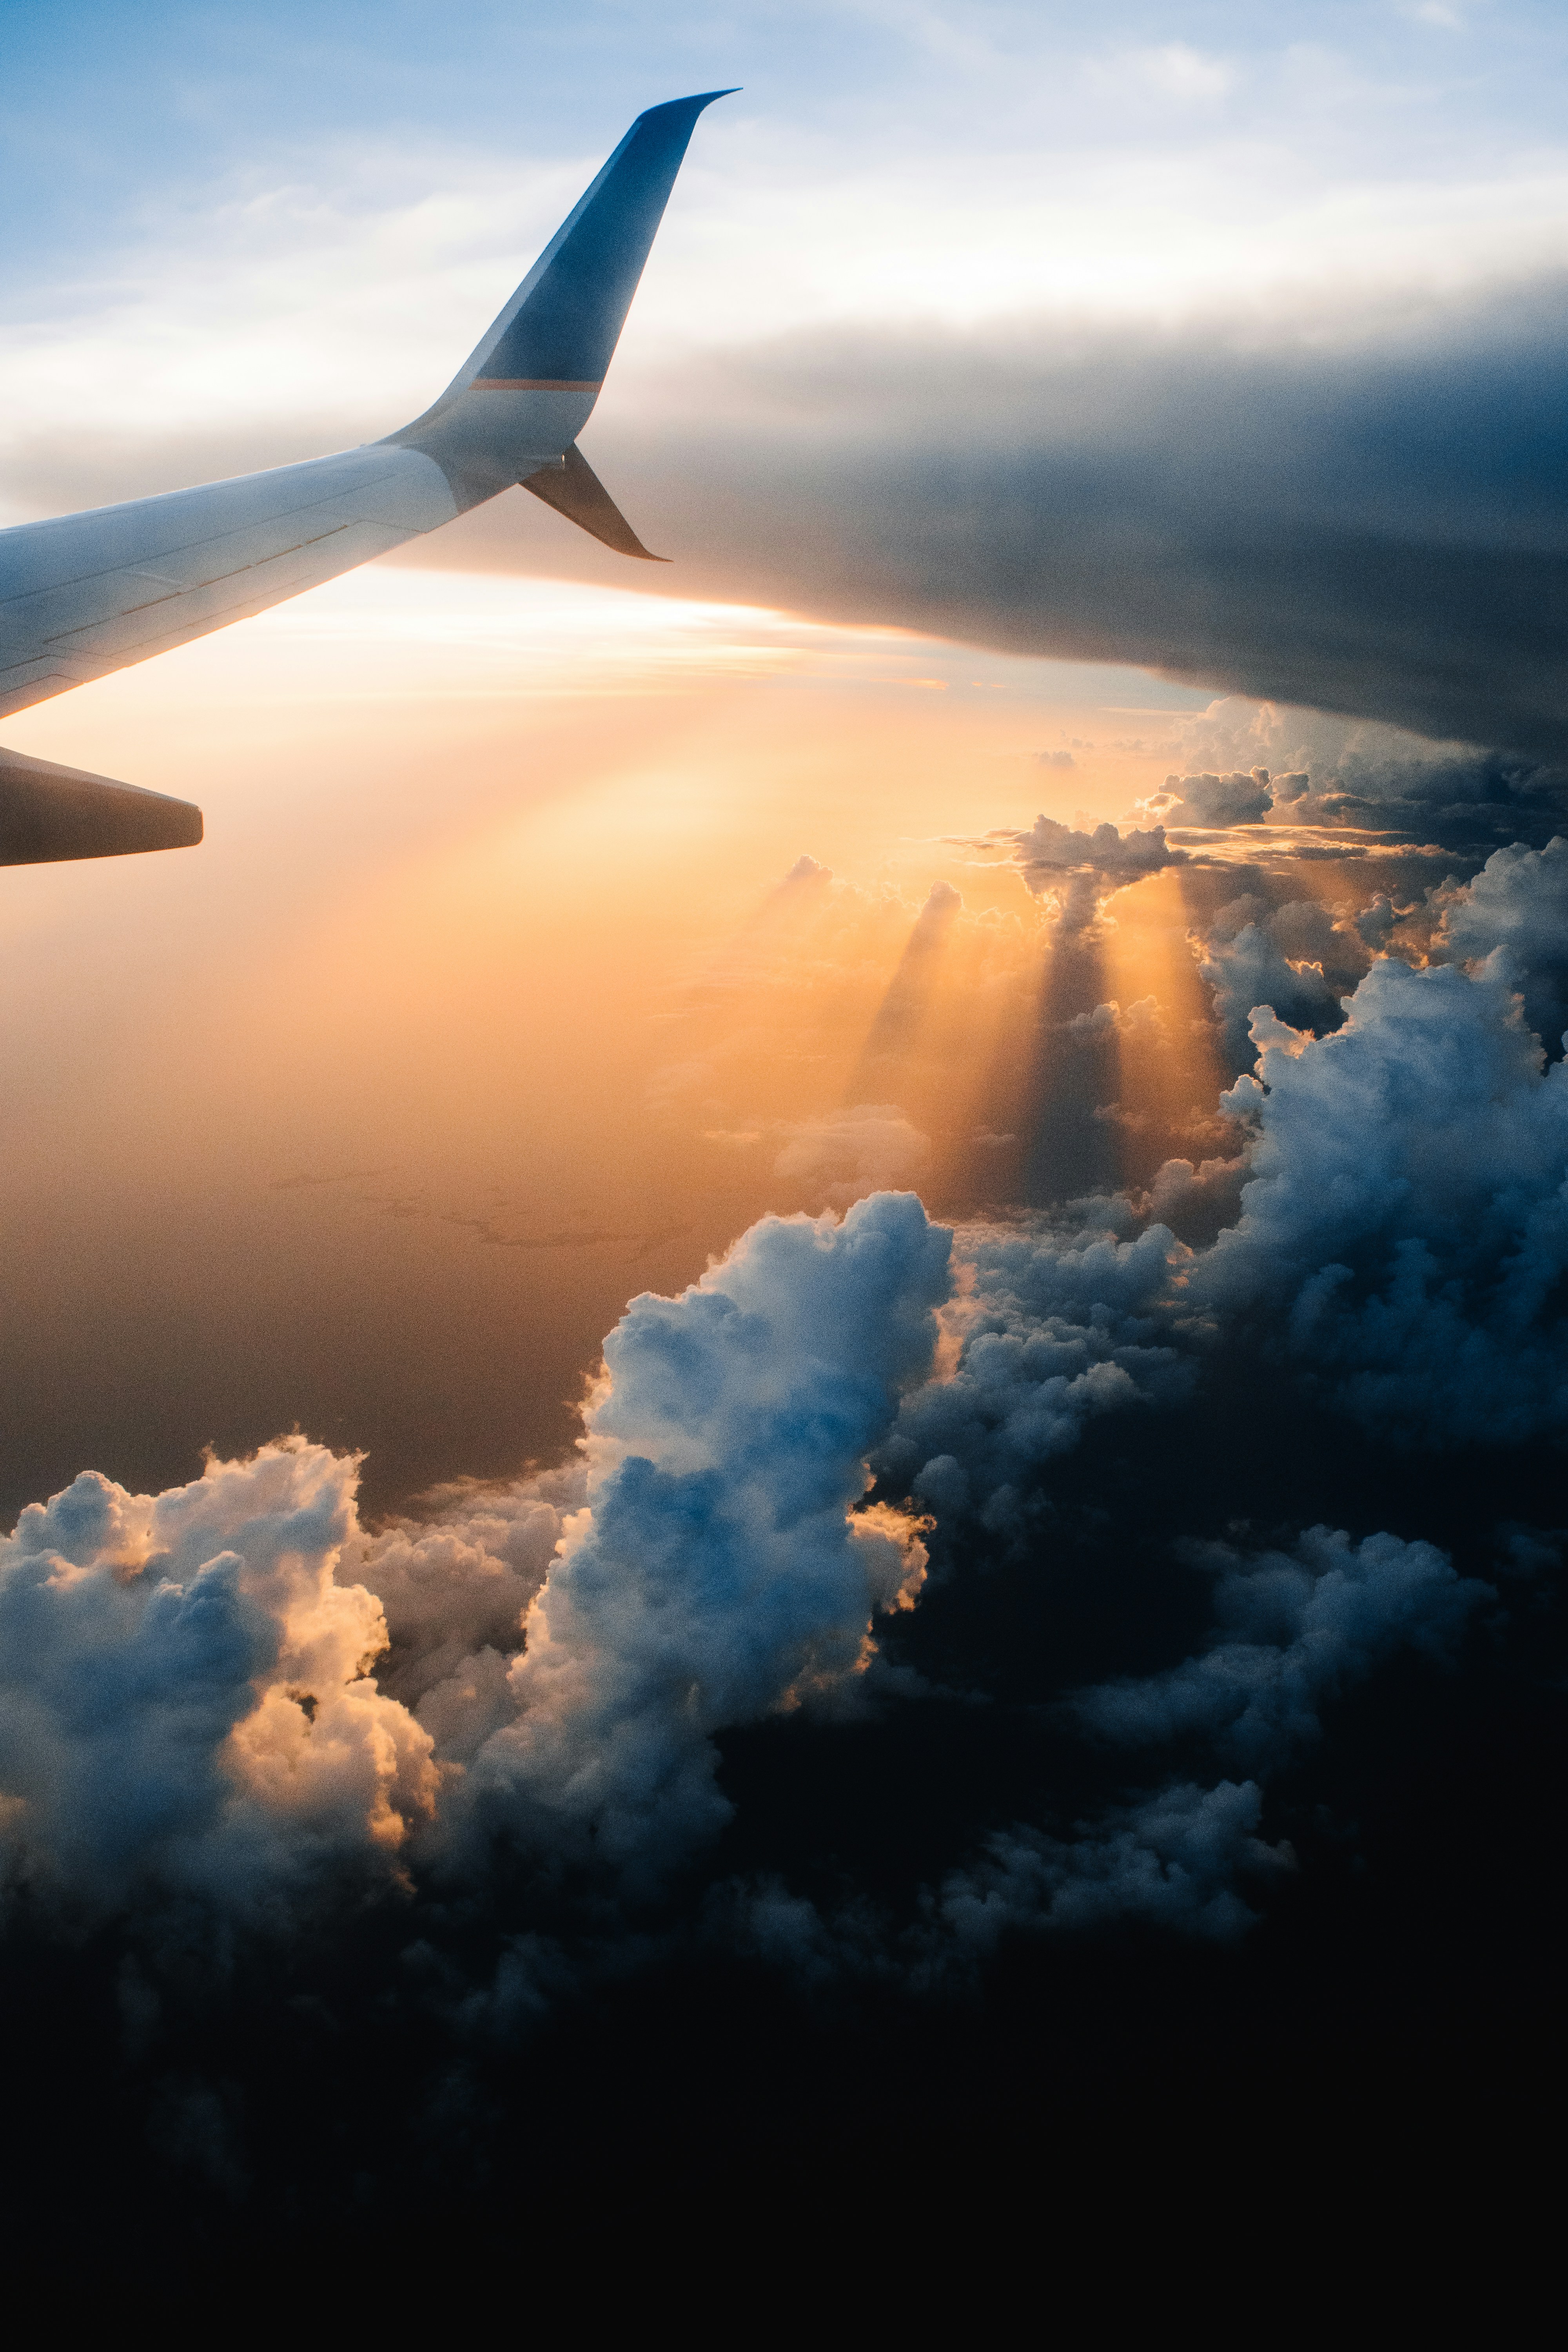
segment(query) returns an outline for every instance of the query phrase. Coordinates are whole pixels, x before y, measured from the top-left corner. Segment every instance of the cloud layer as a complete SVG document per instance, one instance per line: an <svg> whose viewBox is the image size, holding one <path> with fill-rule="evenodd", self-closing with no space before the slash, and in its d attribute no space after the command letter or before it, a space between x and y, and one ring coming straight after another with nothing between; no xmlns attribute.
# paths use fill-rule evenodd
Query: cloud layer
<svg viewBox="0 0 1568 2352"><path fill-rule="evenodd" d="M907 1193L862 1201L843 1220L766 1219L681 1299L638 1299L605 1344L605 1377L586 1412L583 1469L457 1497L451 1516L363 1537L354 1511L355 1461L288 1439L158 1497L135 1496L89 1472L47 1507L29 1507L0 1556L0 1615L5 1634L0 1760L10 1882L68 1917L199 1895L223 1915L283 1923L352 1884L396 1885L414 1831L435 1863L498 1838L547 1867L591 1860L618 1876L647 1881L721 1824L729 1809L714 1785L716 1728L805 1704L845 1704L873 1659L872 1617L910 1604L925 1568L917 1520L885 1507L864 1511L867 1453L887 1431L900 1390L927 1369L949 1277L950 1238ZM387 1691L373 1672L388 1650Z"/></svg>
<svg viewBox="0 0 1568 2352"><path fill-rule="evenodd" d="M1221 1098L1240 1157L1163 1165L1147 1190L966 1226L953 1242L911 1193L872 1192L836 1215L763 1218L680 1297L636 1298L607 1340L576 1461L507 1486L459 1485L376 1532L358 1524L355 1462L294 1437L158 1496L134 1496L91 1472L23 1517L0 1555L0 1790L12 1896L63 1926L190 1916L279 1936L367 1900L485 1899L501 1883L530 1888L555 1938L485 1997L510 2016L584 1966L584 1921L617 1935L710 1873L737 1810L721 1770L726 1735L793 1718L869 1721L869 1705L934 1704L929 1685L881 1656L877 1628L916 1605L933 1555L943 1577L1053 1557L1060 1468L1113 1422L1137 1435L1202 1399L1215 1363L1254 1363L1373 1439L1415 1450L1537 1444L1561 1426L1568 1386L1559 1295L1568 1266L1568 1063L1547 1063L1523 1007L1557 1002L1561 845L1496 852L1474 879L1351 921L1311 899L1224 901L1203 950L1221 1015L1234 1022L1254 984L1297 988L1316 1027L1247 1007L1258 1065ZM1272 1782L1320 1741L1328 1715L1396 1655L1451 1657L1490 1589L1429 1538L1318 1527L1267 1542L1208 1539L1178 1556L1211 1580L1213 1626L1162 1666L1064 1692L1057 1716L1105 1766L1092 1803L973 1832L967 1861L928 1876L914 1913L822 1903L751 1874L709 1885L701 1929L803 1968L934 1986L962 1976L1010 1930L1090 1930L1120 1917L1221 1938L1239 1932L1292 1858L1267 1819ZM1116 887L1121 840L1036 828L1010 843ZM833 1154L847 1132L897 1127L886 1107L863 1106L805 1128L785 1147ZM1164 1050L1152 1000L1123 1015L1109 1001L1087 1018L1097 1034ZM1218 1229L1187 1244L1171 1228L1203 1196Z"/></svg>

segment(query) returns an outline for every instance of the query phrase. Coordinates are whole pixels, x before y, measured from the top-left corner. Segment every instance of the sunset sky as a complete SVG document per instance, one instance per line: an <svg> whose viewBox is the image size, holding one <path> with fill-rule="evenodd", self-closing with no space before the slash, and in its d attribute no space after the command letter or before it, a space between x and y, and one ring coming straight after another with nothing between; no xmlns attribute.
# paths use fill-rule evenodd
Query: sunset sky
<svg viewBox="0 0 1568 2352"><path fill-rule="evenodd" d="M143 1769L84 1764L81 1826L13 1866L58 1874L82 1964L153 1989L105 2147L143 2147L236 2212L283 2211L261 2063L181 2043L192 1916L259 1940L254 2029L433 1957L419 2025L387 2026L367 2063L384 2084L433 2018L521 2065L518 2021L602 2000L615 2048L640 2046L658 2001L712 1996L745 2040L752 1983L920 2001L1021 1946L1081 1953L1074 1935L1181 1948L1195 2013L1230 1979L1249 2019L1304 1982L1307 1944L1359 1935L1360 1835L1385 1905L1369 1936L1403 1953L1436 1815L1410 1830L1388 1759L1447 1738L1426 1684L1457 1658L1455 1753L1545 1706L1516 1628L1559 1644L1568 1014L1568 17L1528 0L1373 5L13 5L0 263L0 526L353 447L426 405L641 108L740 84L700 121L584 449L666 568L613 556L519 490L310 594L5 722L6 747L198 802L200 849L0 875L0 1526L91 1472L95 1534L49 1543L103 1588L183 1561L186 1591L216 1559L282 1627L228 1715L214 1786L241 1790L279 1853L276 1884L209 1826L142 1862L91 1791ZM0 1798L42 1819L71 1779L74 1731L36 1730L71 1670L0 1671ZM637 1479L679 1481L689 1751L651 1698L641 1579L668 1528ZM1080 1959L1007 1962L1007 2036ZM300 1791L298 1745L344 1709L334 1777ZM346 1961L327 1858L373 1923ZM796 2020L803 2064L832 2071L826 2025ZM598 1910L570 1910L608 1855L622 1874ZM1499 1983L1525 1934L1516 1918L1482 1961ZM1274 1696L1216 1713L1215 1675Z"/></svg>

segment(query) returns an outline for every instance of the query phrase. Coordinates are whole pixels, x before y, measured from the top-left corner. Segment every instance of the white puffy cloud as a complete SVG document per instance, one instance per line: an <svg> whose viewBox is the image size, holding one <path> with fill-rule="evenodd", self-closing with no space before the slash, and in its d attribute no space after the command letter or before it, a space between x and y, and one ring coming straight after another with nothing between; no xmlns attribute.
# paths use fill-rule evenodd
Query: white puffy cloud
<svg viewBox="0 0 1568 2352"><path fill-rule="evenodd" d="M681 1297L637 1299L605 1345L607 1384L587 1413L588 1508L568 1524L561 1552L526 1620L527 1648L510 1671L516 1714L474 1757L466 1795L471 1821L542 1857L593 1856L640 1886L722 1824L730 1808L716 1786L713 1732L817 1698L842 1699L869 1664L872 1614L906 1602L925 1571L918 1524L906 1514L857 1512L868 1483L866 1457L891 1423L900 1389L927 1370L937 1333L934 1310L948 1292L951 1235L930 1223L913 1195L879 1195L836 1219L766 1218Z"/></svg>
<svg viewBox="0 0 1568 2352"><path fill-rule="evenodd" d="M1447 884L1430 895L1439 919L1430 942L1433 957L1485 968L1487 974L1522 993L1526 1020L1552 1053L1559 1051L1568 1022L1568 838L1556 835L1539 853L1520 843L1496 850L1467 885Z"/></svg>
<svg viewBox="0 0 1568 2352"><path fill-rule="evenodd" d="M1239 1219L1184 1269L1184 1296L1215 1314L1265 1308L1280 1349L1350 1411L1428 1444L1453 1436L1510 1442L1560 1424L1568 1399L1568 1352L1552 1294L1568 1268L1568 1086L1561 1062L1547 1069L1506 988L1444 966L1420 971L1383 957L1349 998L1344 1027L1317 1040L1259 1012L1251 1029L1261 1054L1256 1076L1239 1078L1226 1105L1258 1124Z"/></svg>
<svg viewBox="0 0 1568 2352"><path fill-rule="evenodd" d="M355 1518L356 1461L290 1438L157 1496L135 1496L90 1472L47 1506L30 1506L0 1549L0 1844L9 1871L87 1917L151 1895L195 1895L231 1916L286 1917L312 1894L401 1880L410 1850L460 1869L476 1858L468 1832L502 1832L543 1863L595 1853L633 1884L647 1880L724 1818L711 1733L800 1703L851 1704L874 1660L873 1617L910 1605L926 1570L920 1516L887 1504L866 1507L868 1454L892 1421L900 1391L929 1368L952 1243L910 1194L879 1195L837 1218L766 1218L680 1298L637 1298L609 1338L577 1465L510 1486L447 1489L430 1517L365 1535Z"/></svg>
<svg viewBox="0 0 1568 2352"><path fill-rule="evenodd" d="M1233 1333L1296 1366L1327 1402L1415 1443L1513 1442L1560 1425L1568 1402L1568 1347L1556 1298L1568 1274L1568 1076L1544 1060L1494 965L1420 969L1382 956L1334 1009L1343 1024L1321 1036L1258 1006L1247 1027L1260 1062L1221 1099L1243 1148L1239 1158L1165 1161L1143 1193L1077 1205L1075 1213L960 1229L963 1283L942 1315L947 1335L940 1375L907 1394L876 1462L882 1475L953 1525L969 1517L995 1531L1016 1529L1040 1506L1040 1466L1075 1444L1090 1417L1186 1394L1207 1351ZM1277 913L1287 944L1309 944L1325 912L1308 901Z"/></svg>
<svg viewBox="0 0 1568 2352"><path fill-rule="evenodd" d="M723 1823L715 1734L805 1704L840 1708L875 1682L875 1618L912 1602L925 1571L926 1515L1010 1539L1037 1522L1051 1465L1101 1414L1184 1398L1227 1332L1296 1364L1326 1400L1417 1443L1528 1438L1562 1424L1568 1366L1553 1298L1568 1272L1568 1076L1545 1066L1511 995L1550 946L1559 856L1520 851L1435 898L1444 964L1375 959L1326 1035L1254 1012L1259 1068L1224 1098L1246 1147L1240 1161L1168 1162L1139 1199L1079 1205L1077 1216L965 1228L952 1296L949 1240L912 1195L877 1192L843 1216L765 1218L681 1297L636 1299L609 1339L575 1463L506 1486L459 1486L372 1535L356 1523L353 1462L291 1439L159 1496L135 1496L89 1473L0 1545L0 1831L9 1870L88 1917L154 1890L281 1922L324 1888L392 1887L423 1866L473 1881L497 1837L549 1874L570 1863L635 1895L658 1885ZM1400 1645L1445 1649L1481 1596L1432 1545L1318 1531L1257 1561L1215 1552L1217 1630L1204 1650L1163 1674L1081 1695L1079 1721L1118 1743L1203 1738L1235 1780L1132 1799L1074 1830L1016 1829L931 1896L942 1949L977 1952L1007 1924L1066 1926L1131 1915L1220 1935L1245 1922L1248 1876L1283 1864L1258 1835L1258 1782L1321 1724L1324 1705ZM1230 944L1253 928L1281 961L1365 957L1315 902L1227 910ZM834 1126L909 1128L889 1106L858 1106L812 1130L814 1150ZM769 1934L784 1941L794 1897L779 1895ZM867 1508L870 1465L892 1499Z"/></svg>
<svg viewBox="0 0 1568 2352"><path fill-rule="evenodd" d="M1105 1233L963 1228L958 1242L965 1265L965 1286L944 1312L949 1359L943 1373L904 1397L892 1433L874 1457L879 1470L945 1519L973 1515L994 1533L1015 1531L1028 1515L1041 1465L1076 1444L1087 1420L1128 1405L1184 1394L1194 1373L1158 1319L1160 1304L1168 1293L1173 1239L1168 1229L1154 1225L1133 1242Z"/></svg>
<svg viewBox="0 0 1568 2352"><path fill-rule="evenodd" d="M289 1438L243 1462L213 1461L200 1479L156 1496L135 1496L88 1472L47 1506L30 1506L0 1547L0 1840L10 1876L85 1918L145 1890L203 1895L238 1914L279 1919L331 1880L394 1879L410 1827L430 1817L440 1780L426 1734L365 1675L386 1637L379 1603L362 1586L337 1584L333 1571L353 1530L354 1462Z"/></svg>

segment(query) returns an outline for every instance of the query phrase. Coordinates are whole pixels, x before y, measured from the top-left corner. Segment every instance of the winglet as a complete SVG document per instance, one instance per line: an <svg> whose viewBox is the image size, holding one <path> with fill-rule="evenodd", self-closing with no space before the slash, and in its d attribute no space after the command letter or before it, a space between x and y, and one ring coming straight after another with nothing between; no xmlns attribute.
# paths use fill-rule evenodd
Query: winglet
<svg viewBox="0 0 1568 2352"><path fill-rule="evenodd" d="M198 845L205 835L202 812L192 803L71 768L0 750L0 865L20 865L100 857Z"/></svg>
<svg viewBox="0 0 1568 2352"><path fill-rule="evenodd" d="M524 479L521 487L617 552L638 559L664 562L671 560L651 554L642 544L575 444L566 450L562 467L543 468Z"/></svg>
<svg viewBox="0 0 1568 2352"><path fill-rule="evenodd" d="M699 115L731 89L710 91L663 103L639 115L463 367L431 408L387 441L427 455L445 473L461 510L563 455L585 423L600 390Z"/></svg>
<svg viewBox="0 0 1568 2352"><path fill-rule="evenodd" d="M669 101L640 114L568 218L470 363L475 389L585 389L602 384L699 114L730 89Z"/></svg>

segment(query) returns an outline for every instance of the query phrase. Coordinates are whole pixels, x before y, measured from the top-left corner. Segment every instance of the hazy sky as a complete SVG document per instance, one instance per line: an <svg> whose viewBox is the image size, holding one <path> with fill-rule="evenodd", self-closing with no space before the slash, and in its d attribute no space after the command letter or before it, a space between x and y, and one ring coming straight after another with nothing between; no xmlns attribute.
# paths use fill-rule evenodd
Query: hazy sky
<svg viewBox="0 0 1568 2352"><path fill-rule="evenodd" d="M1239 317L1258 337L1299 324L1328 341L1436 295L1515 285L1558 265L1568 172L1553 92L1565 32L1548 5L1139 9L954 8L885 5L725 9L474 7L458 35L433 7L125 10L68 4L46 15L15 10L8 26L6 433L56 430L80 410L133 437L168 429L296 435L326 416L360 434L399 421L499 302L635 110L668 94L731 79L743 89L706 118L647 277L616 385L690 343L727 346L816 324L972 322L1049 309L1066 321ZM112 401L98 366L113 348Z"/></svg>
<svg viewBox="0 0 1568 2352"><path fill-rule="evenodd" d="M1568 1142L1568 497L1566 21L1549 5L1048 6L85 6L7 12L0 336L0 524L292 460L392 431L437 391L641 107L738 82L700 121L585 447L665 570L616 559L517 490L385 562L7 722L7 746L198 801L199 850L0 874L0 1832L46 1932L75 1938L71 2077L113 2107L100 2160L281 2229L300 2177L335 2211L350 2168L389 2227L419 2196L515 2195L524 2050L574 2181L598 2165L562 2015L611 2021L595 2080L630 2147L658 2146L636 2068L681 2000L697 2011L693 2147L737 2130L854 2074L815 1990L884 2033L888 2151L926 2093L895 2052L907 2013L942 2115L969 2114L968 2028L927 2003L988 1986L982 2074L1028 2104L1210 2059L1192 2017L1233 2006L1248 2097L1281 2013L1352 2079L1407 2030L1413 2083L1475 1969L1511 1995L1544 1742L1507 1744L1563 1687L1560 1501ZM300 2084L335 2126L294 2145ZM43 2036L37 2113L65 2115Z"/></svg>

